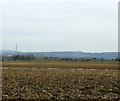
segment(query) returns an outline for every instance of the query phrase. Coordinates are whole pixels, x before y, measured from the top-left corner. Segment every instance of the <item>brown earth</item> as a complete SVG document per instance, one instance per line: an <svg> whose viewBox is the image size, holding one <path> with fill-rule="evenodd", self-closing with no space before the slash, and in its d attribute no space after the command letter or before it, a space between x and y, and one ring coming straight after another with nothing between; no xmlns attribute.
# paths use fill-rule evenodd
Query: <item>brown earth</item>
<svg viewBox="0 0 120 101"><path fill-rule="evenodd" d="M116 69L117 71L118 67L118 62L59 62L49 61L51 62L47 61L37 61L39 62L33 61L24 62L18 61L4 61L2 64L3 67L13 67L11 68L15 67L16 69L16 67L31 68L55 68L68 69L73 68L78 69L82 68L80 69L113 69L111 70Z"/></svg>
<svg viewBox="0 0 120 101"><path fill-rule="evenodd" d="M86 63L72 62L46 62L42 63L32 62L3 62L3 67L4 65L2 76L2 91L3 95L2 96L5 101L10 99L17 100L33 100L33 99L37 101L42 100L66 100L71 101L76 100L78 101L83 100L87 101L92 100L104 100L119 101L120 97L120 80L119 75L120 71L116 69L118 65L117 63L96 63L90 62ZM100 69L100 65L101 67L103 69ZM11 67L13 66L14 68ZM18 67L20 68L15 68ZM56 69L51 69L54 68ZM80 69L83 68L85 69Z"/></svg>

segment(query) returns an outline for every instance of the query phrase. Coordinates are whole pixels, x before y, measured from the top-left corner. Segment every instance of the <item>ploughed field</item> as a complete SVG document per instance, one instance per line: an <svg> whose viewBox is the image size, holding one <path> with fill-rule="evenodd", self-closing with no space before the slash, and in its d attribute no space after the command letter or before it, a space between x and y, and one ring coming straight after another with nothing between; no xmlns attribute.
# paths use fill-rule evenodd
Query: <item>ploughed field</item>
<svg viewBox="0 0 120 101"><path fill-rule="evenodd" d="M18 99L25 100L34 99L38 101L39 100L45 99L50 100L86 100L102 100L104 99L114 101L120 99L120 80L119 76L118 63L114 62L44 62L15 62L11 61L13 62L3 62L2 77L2 94L3 100L12 99Z"/></svg>

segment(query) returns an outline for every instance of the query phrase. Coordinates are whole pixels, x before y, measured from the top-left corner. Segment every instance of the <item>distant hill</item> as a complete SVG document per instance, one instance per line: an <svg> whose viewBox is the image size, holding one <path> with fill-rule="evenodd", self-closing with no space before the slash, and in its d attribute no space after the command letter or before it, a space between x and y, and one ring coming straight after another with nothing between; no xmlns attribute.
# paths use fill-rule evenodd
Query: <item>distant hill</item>
<svg viewBox="0 0 120 101"><path fill-rule="evenodd" d="M96 53L91 53L76 51L71 51L57 52L22 52L18 51L18 52L11 50L2 50L2 56L6 56L17 55L17 54L21 55L25 55L32 54L37 57L55 57L64 58L68 57L75 58L100 58L109 59L113 59L118 57L118 52L110 52Z"/></svg>

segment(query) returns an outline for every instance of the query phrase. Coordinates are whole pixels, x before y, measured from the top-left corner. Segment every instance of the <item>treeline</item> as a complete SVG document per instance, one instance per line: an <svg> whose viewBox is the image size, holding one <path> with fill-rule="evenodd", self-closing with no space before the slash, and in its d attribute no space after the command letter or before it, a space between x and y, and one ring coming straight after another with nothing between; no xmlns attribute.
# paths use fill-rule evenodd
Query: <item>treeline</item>
<svg viewBox="0 0 120 101"><path fill-rule="evenodd" d="M106 60L102 58L66 58L52 57L35 57L35 56L31 54L29 55L19 55L7 56L3 56L2 59L4 61L18 61L16 60L21 61L66 61L81 62L91 62L89 61L97 62L101 62L112 61L116 61L114 62L120 61L120 59L116 58L117 59Z"/></svg>
<svg viewBox="0 0 120 101"><path fill-rule="evenodd" d="M116 59L112 59L112 61L116 61L120 62L120 58L114 58Z"/></svg>
<svg viewBox="0 0 120 101"><path fill-rule="evenodd" d="M11 60L10 61L14 60L13 61L21 60L26 61L32 61L36 60L36 57L33 55L15 55L11 56L3 56L2 59L3 61L7 60L7 61Z"/></svg>
<svg viewBox="0 0 120 101"><path fill-rule="evenodd" d="M89 61L94 62L105 62L110 61L115 62L120 61L120 59L116 58L116 59L107 60L102 58L66 58L52 57L46 57L37 59L38 60L53 61L66 61L79 62L91 62Z"/></svg>

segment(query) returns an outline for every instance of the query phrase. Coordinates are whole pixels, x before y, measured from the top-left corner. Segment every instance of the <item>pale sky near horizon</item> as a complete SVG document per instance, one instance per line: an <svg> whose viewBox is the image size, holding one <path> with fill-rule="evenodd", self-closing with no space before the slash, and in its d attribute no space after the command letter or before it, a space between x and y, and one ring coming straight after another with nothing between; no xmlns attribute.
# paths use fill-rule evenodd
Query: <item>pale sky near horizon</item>
<svg viewBox="0 0 120 101"><path fill-rule="evenodd" d="M118 5L117 0L63 0L48 0L34 0L10 0L12 1L7 0L3 0L2 3L2 44L3 50L8 50L6 49L15 50L15 46L17 42L18 46L18 50L23 51L75 51L96 52L101 52L118 51Z"/></svg>

